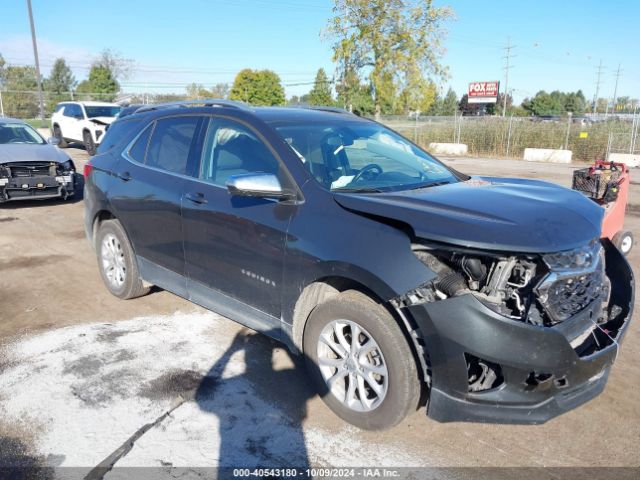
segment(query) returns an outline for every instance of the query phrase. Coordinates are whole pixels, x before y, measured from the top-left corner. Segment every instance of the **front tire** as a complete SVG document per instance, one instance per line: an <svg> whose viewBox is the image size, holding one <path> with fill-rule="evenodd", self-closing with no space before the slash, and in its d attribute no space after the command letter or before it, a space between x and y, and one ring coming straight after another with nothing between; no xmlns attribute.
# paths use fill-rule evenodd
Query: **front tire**
<svg viewBox="0 0 640 480"><path fill-rule="evenodd" d="M117 220L108 220L101 223L96 234L96 250L99 269L103 281L108 290L115 296L122 299L130 299L142 296L148 293L149 287L145 286L140 276L134 253L125 231Z"/></svg>
<svg viewBox="0 0 640 480"><path fill-rule="evenodd" d="M625 256L630 252L633 246L634 241L632 233L629 231L620 231L613 237L612 242Z"/></svg>
<svg viewBox="0 0 640 480"><path fill-rule="evenodd" d="M409 414L416 411L420 400L421 384L414 355L399 325L387 310L362 293L355 291L347 291L332 297L315 308L309 318L304 331L303 346L308 370L313 382L324 401L339 417L360 428L368 430L381 430L395 426Z"/></svg>
<svg viewBox="0 0 640 480"><path fill-rule="evenodd" d="M96 153L96 147L90 132L88 131L84 131L83 134L83 141L86 151L90 156L94 156Z"/></svg>
<svg viewBox="0 0 640 480"><path fill-rule="evenodd" d="M53 129L53 136L59 140L58 147L60 148L67 148L68 144L64 138L61 131L60 127L56 124Z"/></svg>

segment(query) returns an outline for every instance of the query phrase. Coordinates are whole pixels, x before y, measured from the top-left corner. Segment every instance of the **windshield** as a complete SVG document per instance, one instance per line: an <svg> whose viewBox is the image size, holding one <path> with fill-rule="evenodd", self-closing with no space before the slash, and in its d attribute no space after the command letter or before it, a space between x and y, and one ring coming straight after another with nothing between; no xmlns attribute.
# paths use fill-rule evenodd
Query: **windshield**
<svg viewBox="0 0 640 480"><path fill-rule="evenodd" d="M120 111L123 108L119 106L84 106L88 118L105 117L115 117Z"/></svg>
<svg viewBox="0 0 640 480"><path fill-rule="evenodd" d="M369 192L414 189L458 181L455 175L441 163L397 134L377 124L357 121L334 124L288 124L274 127L293 149L315 179L323 186L332 191Z"/></svg>
<svg viewBox="0 0 640 480"><path fill-rule="evenodd" d="M42 136L41 136L31 127L27 125L18 123L14 124L10 123L8 124L0 124L0 144L44 144L45 142Z"/></svg>

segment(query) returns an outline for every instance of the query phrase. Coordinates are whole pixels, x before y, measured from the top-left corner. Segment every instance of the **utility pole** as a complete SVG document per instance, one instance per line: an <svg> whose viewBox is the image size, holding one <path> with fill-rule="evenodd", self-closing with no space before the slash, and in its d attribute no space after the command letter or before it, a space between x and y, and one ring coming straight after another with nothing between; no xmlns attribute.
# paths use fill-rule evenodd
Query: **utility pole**
<svg viewBox="0 0 640 480"><path fill-rule="evenodd" d="M40 119L44 122L45 118L44 109L44 102L42 85L42 81L40 73L39 60L35 30L35 29L32 11L31 0L26 0L28 9L31 32L33 46L38 89L39 101Z"/></svg>
<svg viewBox="0 0 640 480"><path fill-rule="evenodd" d="M616 79L615 83L613 101L613 111L615 115L616 102L617 98L617 93L619 77L621 76L621 65L619 64L615 75Z"/></svg>
<svg viewBox="0 0 640 480"><path fill-rule="evenodd" d="M599 65L597 68L597 74L596 87L593 105L593 114L596 114L597 110L597 102L599 97L599 93L601 82L601 76L603 67L602 64L602 60L600 60Z"/></svg>
<svg viewBox="0 0 640 480"><path fill-rule="evenodd" d="M504 49L506 51L506 55L502 57L507 61L504 68L505 72L505 86L503 94L503 104L502 117L505 117L507 100L508 93L509 71L513 66L510 63L511 55L512 57L511 50L516 47L512 45L509 37L507 43Z"/></svg>

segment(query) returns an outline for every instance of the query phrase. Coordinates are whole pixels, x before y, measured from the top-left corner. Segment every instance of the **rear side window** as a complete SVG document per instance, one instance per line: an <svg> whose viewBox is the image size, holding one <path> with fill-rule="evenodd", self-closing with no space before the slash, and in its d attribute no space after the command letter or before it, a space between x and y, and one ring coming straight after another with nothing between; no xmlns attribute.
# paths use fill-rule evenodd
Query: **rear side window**
<svg viewBox="0 0 640 480"><path fill-rule="evenodd" d="M201 117L195 116L187 116L183 117L176 117L157 120L153 132L146 157L146 165L179 174L186 174L189 154L196 130Z"/></svg>
<svg viewBox="0 0 640 480"><path fill-rule="evenodd" d="M147 148L151 134L153 130L153 123L146 128L138 138L132 147L129 151L128 154L132 159L140 163L145 163L145 159ZM113 125L117 124L119 122L115 122Z"/></svg>

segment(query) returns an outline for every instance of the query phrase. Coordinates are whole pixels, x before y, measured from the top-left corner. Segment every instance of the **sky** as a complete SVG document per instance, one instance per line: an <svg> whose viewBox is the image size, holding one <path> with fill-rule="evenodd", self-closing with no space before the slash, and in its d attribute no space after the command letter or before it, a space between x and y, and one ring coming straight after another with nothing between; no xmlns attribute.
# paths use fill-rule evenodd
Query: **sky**
<svg viewBox="0 0 640 480"><path fill-rule="evenodd" d="M42 71L46 76L56 57L65 57L79 81L85 78L92 60L105 47L135 61L135 71L130 78L121 82L124 92L183 92L186 84L195 82L210 86L219 82L231 82L241 68L270 68L280 75L288 96L304 94L310 89L317 69L323 66L331 76L334 71L330 40L322 32L332 14L332 0L112 0L65 0L61 2L32 0ZM640 25L640 0L542 0L532 1L500 0L435 0L436 5L452 7L457 18L447 24L448 35L442 40L447 51L441 62L449 67L449 78L440 83L442 90L452 87L459 96L466 92L470 81L500 80L504 90L504 48L509 41L513 45L509 83L516 103L540 90L574 91L580 88L590 100L595 92L597 65L602 61L600 97L613 97L617 69L620 64L618 96L640 97L640 61L638 29ZM0 52L10 64L34 64L26 0L0 0Z"/></svg>

